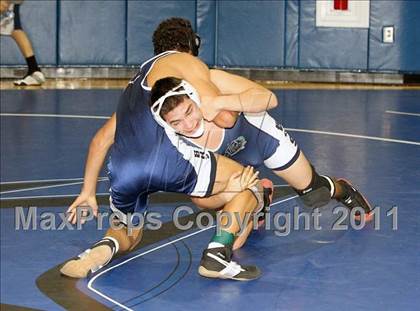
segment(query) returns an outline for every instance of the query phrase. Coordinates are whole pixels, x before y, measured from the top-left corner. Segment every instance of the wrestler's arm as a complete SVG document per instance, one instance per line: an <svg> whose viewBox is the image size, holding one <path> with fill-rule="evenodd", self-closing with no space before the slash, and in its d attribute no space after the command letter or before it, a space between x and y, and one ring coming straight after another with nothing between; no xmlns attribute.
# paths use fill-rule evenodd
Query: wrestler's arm
<svg viewBox="0 0 420 311"><path fill-rule="evenodd" d="M116 117L115 112L111 117L97 132L91 141L86 162L84 178L84 182L83 186L82 191L92 194L96 194L96 188L97 180L104 162L107 153L114 141L116 126Z"/></svg>
<svg viewBox="0 0 420 311"><path fill-rule="evenodd" d="M185 53L181 53L175 56L180 60L174 63L179 73L179 78L186 80L192 84L199 94L201 99L201 109L206 120L211 121L222 127L231 127L235 124L238 112L262 112L277 106L277 99L274 93L256 83L242 77L224 72L220 70L211 70L198 58Z"/></svg>
<svg viewBox="0 0 420 311"><path fill-rule="evenodd" d="M210 79L215 86L219 89L222 95L216 97L202 98L202 101L210 101L204 105L214 105L217 110L228 110L240 112L260 112L275 108L278 104L277 98L274 93L262 86L254 82L243 77L225 72L221 70L212 69L214 70L210 70Z"/></svg>
<svg viewBox="0 0 420 311"><path fill-rule="evenodd" d="M70 206L67 211L69 214L68 218L73 224L76 220L76 210L78 206L86 206L91 207L95 216L97 216L97 212L98 208L96 198L96 192L97 180L104 162L106 155L114 140L116 125L116 116L115 112L108 121L97 131L90 144L85 167L84 181L81 193Z"/></svg>
<svg viewBox="0 0 420 311"><path fill-rule="evenodd" d="M198 58L186 53L178 53L176 56L180 61L174 63L178 73L178 77L187 81L192 84L199 94L201 98L217 98L221 93L217 86L211 81L210 71L207 65ZM232 109L227 110L219 109L211 117L211 121L224 128L229 128L233 127L236 121L238 113ZM167 76L173 75L172 73ZM188 66L184 65L188 63Z"/></svg>

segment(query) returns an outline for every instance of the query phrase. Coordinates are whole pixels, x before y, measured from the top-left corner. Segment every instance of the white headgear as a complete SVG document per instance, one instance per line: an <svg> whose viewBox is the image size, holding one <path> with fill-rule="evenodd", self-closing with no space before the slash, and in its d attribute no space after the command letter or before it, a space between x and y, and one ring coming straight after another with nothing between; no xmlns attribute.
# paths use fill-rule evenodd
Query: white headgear
<svg viewBox="0 0 420 311"><path fill-rule="evenodd" d="M170 90L157 100L153 104L151 107L151 111L154 118L156 122L166 130L166 131L175 132L175 130L161 117L160 113L163 105L165 101L168 97L179 95L186 95L200 107L200 101L199 96L197 92L191 84L184 80L182 80L180 84ZM199 128L191 137L196 138L201 136L204 132L204 118L200 124Z"/></svg>

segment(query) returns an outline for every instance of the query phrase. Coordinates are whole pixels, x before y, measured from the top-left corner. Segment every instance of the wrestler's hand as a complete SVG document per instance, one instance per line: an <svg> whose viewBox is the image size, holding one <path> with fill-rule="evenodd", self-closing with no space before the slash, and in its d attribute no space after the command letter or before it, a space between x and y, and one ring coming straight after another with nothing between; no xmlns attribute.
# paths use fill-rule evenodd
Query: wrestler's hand
<svg viewBox="0 0 420 311"><path fill-rule="evenodd" d="M254 174L254 168L251 166L247 166L244 170L241 175L241 179L240 184L241 182L242 191L246 189L254 186L258 184L259 180L258 179L259 171L256 171Z"/></svg>
<svg viewBox="0 0 420 311"><path fill-rule="evenodd" d="M248 166L241 172L237 172L235 173L230 177L224 192L228 193L232 193L235 195L257 184L259 180L258 181L258 176L259 172L258 171L254 173L254 168L250 166Z"/></svg>
<svg viewBox="0 0 420 311"><path fill-rule="evenodd" d="M214 97L204 96L203 95L200 108L202 112L204 119L210 122L214 122L218 126L222 128L232 128L235 124L238 116L238 112L225 110L220 108L216 102L214 102Z"/></svg>
<svg viewBox="0 0 420 311"><path fill-rule="evenodd" d="M96 194L90 194L82 192L70 206L67 210L67 220L73 224L77 223L78 210L81 210L81 224L85 223L86 219L84 218L87 216L88 212L92 212L95 217L97 217L98 211L98 207L96 198Z"/></svg>
<svg viewBox="0 0 420 311"><path fill-rule="evenodd" d="M200 109L201 109L204 119L210 122L214 120L221 110L218 107L214 101L213 102L214 97L208 96L202 96L201 99Z"/></svg>

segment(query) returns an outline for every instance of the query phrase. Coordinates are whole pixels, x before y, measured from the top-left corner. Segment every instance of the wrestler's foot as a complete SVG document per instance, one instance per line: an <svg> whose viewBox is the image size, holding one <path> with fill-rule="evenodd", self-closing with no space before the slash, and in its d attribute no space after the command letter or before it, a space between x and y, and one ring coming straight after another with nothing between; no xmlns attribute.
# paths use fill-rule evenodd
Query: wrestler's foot
<svg viewBox="0 0 420 311"><path fill-rule="evenodd" d="M66 276L74 278L85 278L91 273L93 273L100 269L109 263L114 255L118 251L115 247L115 243L107 238L104 238L93 246L92 248L88 249L78 256L78 258L69 261L60 269L60 273Z"/></svg>
<svg viewBox="0 0 420 311"><path fill-rule="evenodd" d="M351 183L344 179L338 179L337 182L342 188L343 193L342 198L337 200L344 204L347 208L352 209L358 207L363 208L365 221L369 221L372 219L373 215L371 206L367 200ZM361 213L357 212L355 214L355 219L359 221L361 220Z"/></svg>
<svg viewBox="0 0 420 311"><path fill-rule="evenodd" d="M254 266L244 266L239 264L232 260L232 251L229 246L221 247L206 249L203 253L198 272L201 276L210 278L229 279L241 281L247 281L252 280L257 278L262 274L258 267Z"/></svg>

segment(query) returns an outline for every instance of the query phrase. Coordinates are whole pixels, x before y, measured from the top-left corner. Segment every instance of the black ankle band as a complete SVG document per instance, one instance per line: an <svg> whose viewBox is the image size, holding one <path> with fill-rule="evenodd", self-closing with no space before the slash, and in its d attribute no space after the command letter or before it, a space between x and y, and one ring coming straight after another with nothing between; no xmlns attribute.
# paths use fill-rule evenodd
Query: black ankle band
<svg viewBox="0 0 420 311"><path fill-rule="evenodd" d="M92 248L94 248L100 246L105 245L111 248L112 254L113 257L118 251L118 245L115 239L113 238L107 237L105 237L99 241L92 246Z"/></svg>

